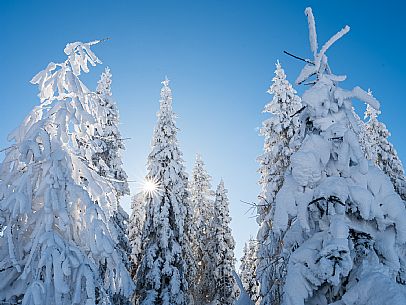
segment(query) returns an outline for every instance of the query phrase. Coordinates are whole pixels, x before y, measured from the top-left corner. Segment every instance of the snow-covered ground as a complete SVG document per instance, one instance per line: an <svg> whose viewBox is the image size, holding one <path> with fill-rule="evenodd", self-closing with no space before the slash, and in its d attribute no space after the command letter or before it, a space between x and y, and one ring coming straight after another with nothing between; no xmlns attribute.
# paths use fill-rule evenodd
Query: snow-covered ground
<svg viewBox="0 0 406 305"><path fill-rule="evenodd" d="M253 303L242 285L241 279L240 278L236 272L234 272L234 276L240 290L240 296L238 300L236 301L235 305L253 305Z"/></svg>

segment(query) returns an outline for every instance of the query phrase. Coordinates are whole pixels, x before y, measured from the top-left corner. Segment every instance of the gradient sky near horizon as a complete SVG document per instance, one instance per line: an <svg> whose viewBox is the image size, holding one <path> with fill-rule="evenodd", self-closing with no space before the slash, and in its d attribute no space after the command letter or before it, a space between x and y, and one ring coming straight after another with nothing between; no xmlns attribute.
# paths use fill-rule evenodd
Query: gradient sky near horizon
<svg viewBox="0 0 406 305"><path fill-rule="evenodd" d="M283 49L303 57L310 57L307 22L304 12L305 6L313 6L320 46L347 23L352 30L328 51L329 63L335 73L349 76L342 86L349 89L357 85L365 89L370 88L382 105L381 119L392 133L391 141L395 146L401 159L406 163L405 123L406 103L403 90L406 84L406 57L404 53L406 38L405 4L400 1L364 1L142 1L25 1L1 0L0 5L1 46L0 51L1 70L0 127L0 149L8 146L7 136L39 101L37 97L37 88L28 81L51 61L64 61L64 44L75 41L87 41L108 37L112 40L92 48L103 62L81 78L91 90L105 66L110 66L113 76L113 93L121 114L121 130L123 137L129 137L124 155L124 165L130 180L141 181L146 172L145 166L159 103L160 83L167 74L173 93L173 108L178 115L179 141L189 174L193 165L196 153L200 153L213 180L213 189L223 177L229 194L233 233L237 244L236 257L240 259L244 242L256 235L257 227L253 214L247 213L249 206L240 201L255 201L259 191L256 157L262 152L263 139L258 135L258 128L267 116L261 113L264 106L272 98L266 91L272 80L276 60L280 60L292 84L304 64L283 54ZM129 213L129 197L122 202ZM137 192L137 183L131 183L133 193ZM362 106L360 102L354 102L358 109ZM295 86L300 94L304 88Z"/></svg>

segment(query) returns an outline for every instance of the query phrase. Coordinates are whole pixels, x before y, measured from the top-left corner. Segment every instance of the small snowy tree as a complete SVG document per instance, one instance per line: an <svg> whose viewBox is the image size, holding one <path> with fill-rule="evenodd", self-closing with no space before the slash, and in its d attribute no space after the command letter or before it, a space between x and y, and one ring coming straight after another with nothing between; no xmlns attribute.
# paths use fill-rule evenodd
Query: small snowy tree
<svg viewBox="0 0 406 305"><path fill-rule="evenodd" d="M212 222L213 234L212 240L210 241L209 250L214 258L213 265L213 282L210 284L214 293L214 298L210 304L217 305L230 305L234 304L239 295L239 290L234 277L234 265L235 261L234 254L235 243L231 233L230 225L231 219L229 213L227 191L224 187L222 179L216 190L216 196L214 204L215 208L215 214Z"/></svg>
<svg viewBox="0 0 406 305"><path fill-rule="evenodd" d="M302 108L301 100L296 94L296 92L286 78L286 74L278 61L276 65L275 76L267 93L274 95L272 101L265 106L264 112L271 114L271 117L263 122L263 126L260 131L264 138L264 152L258 159L260 166L259 170L261 177L259 182L261 186L261 193L259 197L258 213L259 215L257 220L260 226L257 238L259 243L257 277L261 284L261 292L262 304L272 304L280 298L281 292L281 287L280 283L283 282L286 266L286 259L279 246L280 242L279 238L273 234L270 229L274 211L274 203L277 192L279 191L284 181L284 174L290 163L291 154L296 151L301 141L301 126L298 114ZM271 280L275 284L271 286L267 285Z"/></svg>
<svg viewBox="0 0 406 305"><path fill-rule="evenodd" d="M197 266L195 283L193 292L195 304L209 304L213 299L215 291L213 289L213 265L212 267L213 258L211 254L207 249L212 237L212 230L211 226L214 215L214 207L213 194L210 183L211 178L204 167L204 163L200 155L197 155L194 167L192 173L189 185L190 199L191 206L194 210L193 221L192 220L193 233L191 240L193 243L193 255Z"/></svg>
<svg viewBox="0 0 406 305"><path fill-rule="evenodd" d="M402 163L398 156L396 151L388 139L390 133L384 124L378 120L379 111L367 105L365 113L365 118L370 118L365 125L365 135L368 141L365 144L365 149L366 157L377 165L391 180L394 186L396 192L400 195L403 200L406 200L406 180Z"/></svg>
<svg viewBox="0 0 406 305"><path fill-rule="evenodd" d="M115 232L110 219L116 208L116 200L111 185L89 168L82 156L83 147L78 144L83 142L77 139L89 140L92 136L92 127L95 121L89 99L89 91L78 77L82 71L89 72L88 63L94 65L101 62L89 48L99 41L88 43L77 42L68 44L64 50L69 59L60 64L50 63L47 68L36 75L30 82L39 86L41 103L33 109L20 126L10 134L9 139L14 140L14 144L7 152L0 169L0 213L5 222L4 234L0 235L0 300L5 303L42 304L113 304L115 296L120 295L129 298L133 289L133 283L116 249ZM99 268L102 264L106 266L102 275Z"/></svg>
<svg viewBox="0 0 406 305"><path fill-rule="evenodd" d="M250 297L254 304L257 304L259 297L259 283L256 278L257 260L257 256L258 242L250 237L250 240L245 244L243 253L243 257L241 258L240 273L240 278L243 286L246 291Z"/></svg>
<svg viewBox="0 0 406 305"><path fill-rule="evenodd" d="M276 64L275 76L272 80L272 84L267 92L273 96L272 101L265 106L264 113L270 113L271 117L264 121L260 133L264 138L264 152L258 159L260 166L259 172L261 175L260 184L262 188L260 197L259 213L261 222L271 207L277 193L282 186L284 173L289 164L290 157L297 148L299 144L299 131L300 121L297 114L302 107L300 97L296 95L296 92L286 78L286 75L279 61Z"/></svg>
<svg viewBox="0 0 406 305"><path fill-rule="evenodd" d="M132 211L129 223L129 239L132 251L131 252L132 267L131 274L134 279L135 279L136 272L139 264L142 246L142 232L145 219L145 192L141 192L132 197L132 201L131 206Z"/></svg>
<svg viewBox="0 0 406 305"><path fill-rule="evenodd" d="M97 121L92 143L95 148L95 152L92 157L92 165L96 170L100 176L105 177L111 182L118 198L130 193L127 181L127 175L122 167L121 152L125 147L118 127L119 123L119 115L116 103L113 100L111 91L112 75L109 68L106 68L98 82L97 90L93 97L98 106L96 115Z"/></svg>
<svg viewBox="0 0 406 305"><path fill-rule="evenodd" d="M183 164L182 155L177 142L177 128L175 124L175 115L172 110L172 95L168 79L162 82L163 86L161 90L160 109L157 115L158 121L154 131L152 142L152 150L148 158L148 173L146 179L156 186L146 195L146 217L143 230L143 244L140 264L137 270L135 304L150 305L156 304L169 305L188 304L187 264L185 258L188 246L184 224L188 209L187 204L187 178Z"/></svg>
<svg viewBox="0 0 406 305"><path fill-rule="evenodd" d="M275 199L275 210L272 220L272 231L281 238L281 251L290 251L283 288L282 305L321 305L332 304L337 305L406 304L406 295L403 287L405 276L406 209L404 203L394 189L390 180L379 168L368 163L360 147L357 136L354 132L357 123L353 114L351 98L355 98L365 102L375 109L379 110L379 102L359 87L346 91L338 86L347 77L334 75L329 68L325 53L334 43L349 31L349 26L345 27L331 38L318 50L317 38L312 10L308 7L305 11L308 18L310 46L314 56L314 61L308 61L297 80L298 85L314 76L313 85L302 94L302 102L305 107L303 117L306 123L305 138L299 149L290 157L290 165L285 173L284 182Z"/></svg>

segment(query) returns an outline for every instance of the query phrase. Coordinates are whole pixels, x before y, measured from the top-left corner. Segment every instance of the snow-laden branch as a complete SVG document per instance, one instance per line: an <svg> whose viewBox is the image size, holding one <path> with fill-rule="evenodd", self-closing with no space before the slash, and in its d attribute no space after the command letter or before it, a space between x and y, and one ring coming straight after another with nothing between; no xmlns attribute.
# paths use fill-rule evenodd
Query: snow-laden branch
<svg viewBox="0 0 406 305"><path fill-rule="evenodd" d="M314 56L316 56L318 48L317 37L315 21L311 7L307 7L305 10L305 15L307 16L308 20L309 36L310 46Z"/></svg>
<svg viewBox="0 0 406 305"><path fill-rule="evenodd" d="M347 24L346 26L334 35L325 43L317 56L319 61L321 60L321 59L329 48L338 40L350 31L350 28Z"/></svg>

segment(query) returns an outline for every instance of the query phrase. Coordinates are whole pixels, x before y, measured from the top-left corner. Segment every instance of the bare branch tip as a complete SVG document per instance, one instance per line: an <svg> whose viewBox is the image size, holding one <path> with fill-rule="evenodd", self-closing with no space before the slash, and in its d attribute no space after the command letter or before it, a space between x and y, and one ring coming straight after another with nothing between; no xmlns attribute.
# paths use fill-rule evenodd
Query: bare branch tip
<svg viewBox="0 0 406 305"><path fill-rule="evenodd" d="M99 40L100 43L105 42L111 40L111 37L107 37Z"/></svg>

